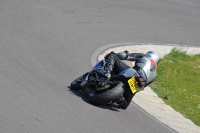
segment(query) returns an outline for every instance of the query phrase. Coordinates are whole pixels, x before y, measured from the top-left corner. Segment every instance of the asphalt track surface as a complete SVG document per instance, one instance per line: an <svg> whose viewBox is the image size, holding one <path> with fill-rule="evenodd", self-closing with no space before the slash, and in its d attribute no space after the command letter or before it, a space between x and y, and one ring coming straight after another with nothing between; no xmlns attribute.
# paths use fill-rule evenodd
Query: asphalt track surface
<svg viewBox="0 0 200 133"><path fill-rule="evenodd" d="M175 44L190 46L199 46L200 38L200 0L167 0L163 1L157 0L144 0L140 1L132 0L57 0L33 0L35 1L27 0L1 0L0 3L0 133L77 133L90 132L99 133L103 132L110 133L117 133L121 132L130 133L171 133L175 131L158 121L137 106L132 104L125 110L116 109L106 106L94 106L89 104L86 98L81 92L72 92L68 87L73 80L84 73L90 70L92 66L91 58L96 50L109 44L132 42L146 43Z"/></svg>

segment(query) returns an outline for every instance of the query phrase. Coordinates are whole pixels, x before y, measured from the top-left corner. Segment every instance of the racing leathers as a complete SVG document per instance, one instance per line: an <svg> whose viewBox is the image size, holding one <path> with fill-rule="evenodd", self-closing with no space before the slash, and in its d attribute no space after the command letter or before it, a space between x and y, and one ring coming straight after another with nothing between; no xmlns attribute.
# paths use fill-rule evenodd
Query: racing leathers
<svg viewBox="0 0 200 133"><path fill-rule="evenodd" d="M127 69L132 67L129 66L124 62L122 60L134 61L135 63L134 67L131 69L135 69L133 70L137 71L138 75L136 78L139 84L139 86L141 90L152 82L153 82L156 77L156 71L157 65L154 61L149 59L142 53L128 53L128 51L123 51L125 52L116 53L112 52L106 55L105 57L107 72L106 74L109 75L111 72L111 75L115 75L112 73L118 74ZM129 106L135 93L133 94L129 88L129 86L125 86L125 90L123 96L120 97L116 102L119 106L120 108L125 109ZM123 79L119 76L121 75L112 76L112 78L116 80L120 80Z"/></svg>

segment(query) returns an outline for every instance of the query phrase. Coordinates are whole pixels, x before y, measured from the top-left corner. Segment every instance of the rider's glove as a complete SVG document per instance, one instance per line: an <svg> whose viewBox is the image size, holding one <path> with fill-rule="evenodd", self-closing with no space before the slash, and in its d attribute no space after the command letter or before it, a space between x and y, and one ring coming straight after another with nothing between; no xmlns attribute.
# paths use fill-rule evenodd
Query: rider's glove
<svg viewBox="0 0 200 133"><path fill-rule="evenodd" d="M111 78L111 76L110 72L106 72L105 75L106 76L109 78Z"/></svg>
<svg viewBox="0 0 200 133"><path fill-rule="evenodd" d="M111 78L111 72L113 69L113 65L112 65L108 63L106 64L104 70L105 68L105 73L103 74L109 78L107 79Z"/></svg>

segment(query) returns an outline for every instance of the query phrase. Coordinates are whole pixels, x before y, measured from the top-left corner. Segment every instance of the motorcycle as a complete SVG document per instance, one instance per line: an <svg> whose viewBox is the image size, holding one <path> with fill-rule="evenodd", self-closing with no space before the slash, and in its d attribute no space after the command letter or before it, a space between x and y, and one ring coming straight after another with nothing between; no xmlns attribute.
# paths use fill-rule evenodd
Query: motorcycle
<svg viewBox="0 0 200 133"><path fill-rule="evenodd" d="M105 69L105 60L100 60L93 68L90 72L88 72L74 80L71 84L70 87L72 90L80 90L87 95L90 103L96 105L100 105L104 104L111 103L115 102L120 96L122 96L126 88L127 89L131 89L131 91L134 95L139 89L138 84L135 78L135 75L138 73L133 69L129 68L116 75L117 74L112 74L112 77L118 77L116 78L112 78L108 79L107 76L104 75ZM101 81L105 81L103 86L98 84L103 82ZM118 80L113 80L116 79Z"/></svg>

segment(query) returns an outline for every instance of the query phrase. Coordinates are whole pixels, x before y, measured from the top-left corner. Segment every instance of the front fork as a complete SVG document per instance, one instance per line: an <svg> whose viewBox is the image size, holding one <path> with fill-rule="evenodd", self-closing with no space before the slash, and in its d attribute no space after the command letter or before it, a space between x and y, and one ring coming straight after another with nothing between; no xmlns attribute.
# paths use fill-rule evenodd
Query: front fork
<svg viewBox="0 0 200 133"><path fill-rule="evenodd" d="M84 88L87 85L87 82L88 82L88 73L87 73L83 75L83 78L82 78L82 83L80 84L81 88ZM85 75L86 75L86 78ZM86 74L87 74L87 75Z"/></svg>

